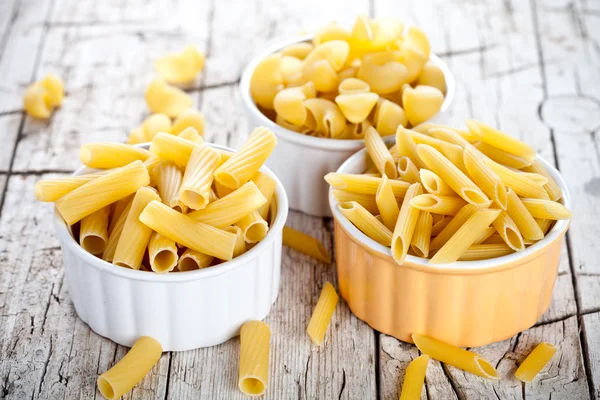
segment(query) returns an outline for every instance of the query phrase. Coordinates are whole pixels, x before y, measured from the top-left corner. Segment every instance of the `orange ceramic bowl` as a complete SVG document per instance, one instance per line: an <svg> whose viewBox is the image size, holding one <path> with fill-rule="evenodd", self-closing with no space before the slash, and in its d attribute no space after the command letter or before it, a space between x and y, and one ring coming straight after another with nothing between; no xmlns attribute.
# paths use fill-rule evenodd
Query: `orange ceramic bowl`
<svg viewBox="0 0 600 400"><path fill-rule="evenodd" d="M521 252L486 260L457 262L443 265L429 265L427 259L408 255L403 265L399 265L393 260L390 250L366 236L342 215L330 189L329 200L335 223L335 245L339 290L354 314L380 332L391 335L403 341L412 342L411 333L425 334L461 347L475 347L506 339L534 325L549 306L557 273L562 243L570 221L557 221L545 238ZM337 171L346 173L362 173L366 168L366 150L362 149L348 159ZM563 204L570 208L570 199L567 187L556 169L540 158L563 191Z"/></svg>

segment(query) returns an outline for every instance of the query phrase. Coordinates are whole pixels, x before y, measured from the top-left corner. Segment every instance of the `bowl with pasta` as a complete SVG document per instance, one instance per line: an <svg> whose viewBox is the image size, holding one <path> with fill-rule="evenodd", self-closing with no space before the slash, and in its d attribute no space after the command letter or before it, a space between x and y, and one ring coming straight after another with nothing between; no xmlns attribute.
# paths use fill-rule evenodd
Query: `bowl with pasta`
<svg viewBox="0 0 600 400"><path fill-rule="evenodd" d="M419 130L399 129L395 143L389 149L375 130L367 131L367 147L349 158L337 171L325 177L330 186L329 201L334 218L337 270L340 293L355 314L374 328L404 341L412 342L411 334L425 334L458 346L475 347L506 339L534 325L549 306L557 273L563 239L571 219L569 192L558 171L540 157L526 144L480 122L468 121L468 130L433 124L421 126Z"/></svg>
<svg viewBox="0 0 600 400"><path fill-rule="evenodd" d="M278 136L279 144L267 164L280 178L289 197L291 208L316 216L331 216L327 200L327 186L321 179L328 172L335 171L344 160L364 146L364 133L368 127L375 126L388 142L392 140L398 126L414 126L427 121L443 121L453 101L455 90L454 78L447 65L430 51L427 37L415 27L405 29L402 23L394 20L371 20L360 15L352 29L348 31L333 22L314 34L288 39L269 46L249 63L242 75L240 85L241 98L250 122L267 126Z"/></svg>
<svg viewBox="0 0 600 400"><path fill-rule="evenodd" d="M160 342L165 351L179 351L216 345L236 336L245 321L265 318L277 297L280 279L282 232L288 210L286 194L275 174L262 164L276 143L275 135L263 128L256 128L243 148L237 152L219 145L205 143L200 136L182 132L179 136L157 133L150 144L93 143L82 146L80 156L85 165L70 177L38 181L35 193L41 201L55 201L55 227L63 253L65 273L72 301L79 317L97 333L125 346L131 346L139 336L151 336Z"/></svg>

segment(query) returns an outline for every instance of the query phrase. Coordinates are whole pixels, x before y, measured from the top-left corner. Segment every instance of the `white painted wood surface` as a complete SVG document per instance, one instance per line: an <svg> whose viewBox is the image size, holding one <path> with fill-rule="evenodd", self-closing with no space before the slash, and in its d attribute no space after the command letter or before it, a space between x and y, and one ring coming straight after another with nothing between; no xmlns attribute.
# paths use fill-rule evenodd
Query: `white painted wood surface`
<svg viewBox="0 0 600 400"><path fill-rule="evenodd" d="M205 71L189 89L206 118L206 139L239 148L249 132L236 85L246 61L270 40L313 30L334 18L349 25L357 13L398 17L421 26L429 34L434 51L446 59L456 76L459 86L450 121L457 124L469 116L487 121L523 138L562 170L572 192L575 216L563 254L551 307L534 328L505 341L475 350L497 365L503 380L492 383L431 360L422 399L537 398L569 399L600 398L600 250L596 242L600 234L600 152L597 134L600 124L600 3L581 0L406 1L378 0L326 1L180 1L0 0L0 319L0 399L100 398L95 388L95 379L128 351L97 335L76 317L64 283L60 250L52 229L52 207L35 202L32 190L35 180L74 169L78 164L76 152L81 143L98 140L124 140L129 130L147 115L142 93L153 75L152 60L163 53L193 42L208 55ZM326 266L285 247L283 256L281 293L267 321L273 329L270 382L267 398L343 399L396 399L407 364L419 354L415 347L374 331L352 315L341 300L323 346L313 346L304 331L324 281L336 283L335 266ZM236 387L239 339L212 348L164 355L148 376L126 398L186 399L191 398L243 398ZM56 72L65 78L67 94L64 105L46 124L23 116L21 96L26 85L48 72ZM536 343L543 340L557 344L560 352L534 383L523 385L512 377L517 366ZM332 222L292 212L287 224L321 239L332 250Z"/></svg>

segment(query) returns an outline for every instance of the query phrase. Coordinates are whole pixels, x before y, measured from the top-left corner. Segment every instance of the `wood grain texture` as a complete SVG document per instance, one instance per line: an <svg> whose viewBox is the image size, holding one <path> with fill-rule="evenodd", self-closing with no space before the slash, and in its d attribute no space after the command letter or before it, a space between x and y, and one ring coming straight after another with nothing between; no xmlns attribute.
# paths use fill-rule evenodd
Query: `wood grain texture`
<svg viewBox="0 0 600 400"><path fill-rule="evenodd" d="M588 344L587 354L584 354L589 363L590 369L593 396L598 400L600 397L600 346L597 345L600 343L600 313L598 312L582 316L582 327L585 339Z"/></svg>

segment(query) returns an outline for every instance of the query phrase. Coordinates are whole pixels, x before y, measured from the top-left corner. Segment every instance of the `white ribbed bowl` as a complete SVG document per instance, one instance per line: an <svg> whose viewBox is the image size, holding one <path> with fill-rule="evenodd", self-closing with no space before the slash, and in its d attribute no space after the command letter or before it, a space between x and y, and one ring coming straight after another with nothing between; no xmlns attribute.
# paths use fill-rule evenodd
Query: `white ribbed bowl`
<svg viewBox="0 0 600 400"><path fill-rule="evenodd" d="M251 126L264 125L274 132L278 139L278 144L266 163L281 180L289 198L290 208L312 215L322 217L331 215L328 202L328 186L323 178L327 173L335 171L342 163L357 151L364 147L364 140L344 140L314 137L302 134L286 129L268 118L258 109L250 93L250 80L253 72L259 62L269 55L289 45L300 42L313 40L311 35L286 40L270 46L250 62L243 72L240 83L240 90L243 104L246 110ZM432 54L429 58L444 71L447 87L447 92L440 112L429 121L442 122L447 118L448 112L453 101L455 90L455 82L454 77L447 65L438 57ZM391 143L395 140L394 134L383 138L386 142Z"/></svg>
<svg viewBox="0 0 600 400"><path fill-rule="evenodd" d="M276 181L276 214L266 237L252 249L231 261L209 268L194 271L170 273L163 275L117 267L88 253L75 241L70 230L56 209L54 222L63 253L65 273L71 297L78 315L95 332L125 346L131 346L140 336L147 335L157 339L162 345L164 351L180 351L217 345L239 334L240 327L246 320L260 320L266 317L278 294L280 279L282 240L282 230L288 214L288 201L282 185L273 172L263 166L261 170ZM74 175L86 173L91 170L81 167ZM233 151L222 146L210 144L214 148Z"/></svg>

